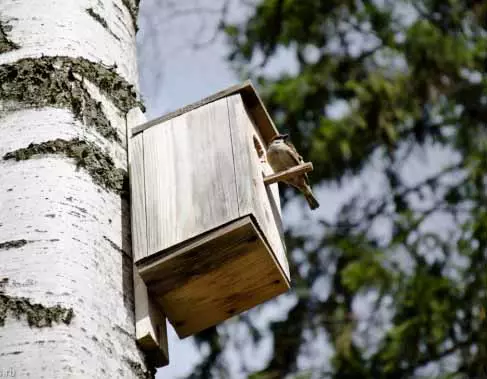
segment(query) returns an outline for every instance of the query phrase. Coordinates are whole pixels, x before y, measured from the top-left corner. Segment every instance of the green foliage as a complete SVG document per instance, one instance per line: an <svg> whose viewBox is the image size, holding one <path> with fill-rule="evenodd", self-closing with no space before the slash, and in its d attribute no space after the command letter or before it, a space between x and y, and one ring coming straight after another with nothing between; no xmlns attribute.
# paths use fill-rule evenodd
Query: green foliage
<svg viewBox="0 0 487 379"><path fill-rule="evenodd" d="M287 230L288 249L297 252L292 263L296 302L283 321L273 323L269 329L274 338L274 355L265 369L249 378L281 378L300 373L296 362L299 354L306 355L309 341L305 336L324 332L335 351L333 359L322 359L322 367L312 367L313 377L344 378L418 378L427 365L436 367L442 378L479 377L487 372L487 271L486 266L487 232L487 75L487 2L453 0L383 1L259 0L243 24L222 24L233 51L229 57L244 73L254 66L252 74L279 129L288 133L302 155L313 162L315 170L309 178L316 184L341 186L373 167L383 181L379 193L358 192L345 201L334 220L320 218L306 221L323 227L312 239L294 230ZM404 164L417 154L434 148L450 153L451 159L430 176L403 175ZM293 55L297 69L282 73L266 70L274 60L282 59L282 50ZM364 295L375 295L368 318L359 319L353 304L364 302ZM337 104L347 104L341 115L331 117L330 108ZM376 337L360 339L359 324ZM324 281L330 285L330 293L318 290ZM378 224L385 237L377 238Z"/></svg>

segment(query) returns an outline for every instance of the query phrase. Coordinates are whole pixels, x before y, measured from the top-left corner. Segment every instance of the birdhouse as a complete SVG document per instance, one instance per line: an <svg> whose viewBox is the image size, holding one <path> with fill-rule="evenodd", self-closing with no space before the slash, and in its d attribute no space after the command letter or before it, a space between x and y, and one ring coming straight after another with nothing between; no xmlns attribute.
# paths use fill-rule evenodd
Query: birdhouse
<svg viewBox="0 0 487 379"><path fill-rule="evenodd" d="M159 118L132 128L130 170L133 242L133 251L136 268L148 291L149 297L165 314L181 338L194 334L286 292L290 287L289 270L283 238L278 184L264 184L264 178L273 173L265 158L266 147L277 132L261 100L250 82L233 87Z"/></svg>

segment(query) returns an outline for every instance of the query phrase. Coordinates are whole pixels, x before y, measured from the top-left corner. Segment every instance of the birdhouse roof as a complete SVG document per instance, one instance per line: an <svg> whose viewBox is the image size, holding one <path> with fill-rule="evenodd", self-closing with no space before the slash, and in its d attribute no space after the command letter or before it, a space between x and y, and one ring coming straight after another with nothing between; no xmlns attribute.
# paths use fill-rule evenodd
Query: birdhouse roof
<svg viewBox="0 0 487 379"><path fill-rule="evenodd" d="M265 142L267 145L278 132L263 103L251 81L247 79L244 83L227 88L203 99L157 118L147 122L132 129L132 137L143 131L151 127L210 103L235 94L240 94L247 109L253 120L260 131Z"/></svg>

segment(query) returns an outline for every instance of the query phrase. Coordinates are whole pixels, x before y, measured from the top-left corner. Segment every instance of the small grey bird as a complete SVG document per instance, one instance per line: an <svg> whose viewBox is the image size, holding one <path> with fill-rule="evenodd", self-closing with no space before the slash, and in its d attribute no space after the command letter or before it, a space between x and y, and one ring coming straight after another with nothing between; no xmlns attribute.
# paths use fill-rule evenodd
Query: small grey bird
<svg viewBox="0 0 487 379"><path fill-rule="evenodd" d="M288 134L279 134L272 139L267 150L267 160L276 173L289 169L304 162L302 158L296 150L292 143L288 139ZM304 174L285 180L285 183L293 186L302 192L310 207L313 210L319 207L319 204L313 194L309 182L308 177L305 172Z"/></svg>

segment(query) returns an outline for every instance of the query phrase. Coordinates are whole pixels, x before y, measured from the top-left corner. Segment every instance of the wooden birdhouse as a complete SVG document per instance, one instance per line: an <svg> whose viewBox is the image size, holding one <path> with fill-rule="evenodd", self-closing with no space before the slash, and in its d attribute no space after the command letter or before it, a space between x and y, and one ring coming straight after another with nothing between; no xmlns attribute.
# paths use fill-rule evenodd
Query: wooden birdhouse
<svg viewBox="0 0 487 379"><path fill-rule="evenodd" d="M278 132L250 81L233 87L157 119L132 128L130 170L134 259L138 273L147 287L150 299L163 311L181 338L194 334L251 308L287 291L290 287L290 277L282 231L278 184L264 184L264 177L274 174L264 158L267 145Z"/></svg>

